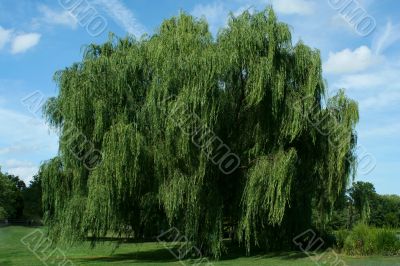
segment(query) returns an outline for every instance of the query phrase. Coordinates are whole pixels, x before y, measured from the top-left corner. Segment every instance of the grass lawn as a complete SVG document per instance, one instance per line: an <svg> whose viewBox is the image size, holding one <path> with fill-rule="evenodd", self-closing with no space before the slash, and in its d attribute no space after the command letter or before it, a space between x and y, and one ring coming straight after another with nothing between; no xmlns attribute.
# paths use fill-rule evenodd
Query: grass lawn
<svg viewBox="0 0 400 266"><path fill-rule="evenodd" d="M68 249L59 247L66 255L72 263L64 265L66 266L79 265L145 265L143 266L158 265L170 266L177 265L191 265L190 261L182 262L177 261L161 243L142 243L138 244L132 243L122 244L116 249L114 243L104 243L91 250L88 244ZM21 241L24 237L37 229L22 227L4 227L0 229L0 266L16 265L21 266L38 266L45 265ZM239 255L235 256L231 255L211 264L216 266L223 265L273 265L279 266L294 265L299 266L328 265L330 264L317 264L310 258L301 253L294 253L277 254L271 254L246 257ZM391 266L400 266L400 257L377 257L359 258L343 256L340 258L347 264L339 264L337 265L378 266L384 265ZM52 264L49 259L46 265L58 265L58 263Z"/></svg>

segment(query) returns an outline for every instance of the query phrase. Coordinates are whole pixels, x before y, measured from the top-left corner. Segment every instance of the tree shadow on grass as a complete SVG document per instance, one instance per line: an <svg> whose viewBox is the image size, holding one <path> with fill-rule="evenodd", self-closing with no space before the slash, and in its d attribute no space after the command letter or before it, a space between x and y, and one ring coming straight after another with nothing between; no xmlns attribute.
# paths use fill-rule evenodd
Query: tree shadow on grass
<svg viewBox="0 0 400 266"><path fill-rule="evenodd" d="M264 255L263 257L267 258L267 257L271 258L276 257L278 257L283 260L295 260L305 258L309 257L308 256L307 254L301 252L297 252L293 251L294 252L283 252L273 253L266 256Z"/></svg>
<svg viewBox="0 0 400 266"><path fill-rule="evenodd" d="M118 253L110 256L92 257L83 258L75 259L75 261L83 263L88 262L94 263L95 262L128 262L133 264L137 264L149 262L158 263L166 263L177 262L179 261L173 254L169 249L163 247L159 247L161 248L151 250L139 251L132 252L126 253ZM228 253L224 254L220 259L220 261L227 261L245 257L249 258L260 259L277 258L283 260L294 260L301 259L307 257L307 254L295 251L291 252L276 252L266 253L261 250L254 250L251 255L246 255L245 249L238 247L232 247L232 246L228 248ZM178 254L176 250L174 254Z"/></svg>
<svg viewBox="0 0 400 266"><path fill-rule="evenodd" d="M100 257L93 257L76 259L74 260L82 263L87 262L121 262L123 261L131 263L142 263L147 262L168 263L178 261L170 252L170 251L166 249L161 248L159 249L143 251L139 251L126 253L116 254L108 256Z"/></svg>
<svg viewBox="0 0 400 266"><path fill-rule="evenodd" d="M309 257L305 254L300 252L278 252L266 253L261 251L259 252L255 252L250 255L246 255L246 253L245 252L235 253L231 253L227 254L220 259L223 260L232 260L245 257L252 258L264 259L273 258L278 258L282 260L295 260L304 258Z"/></svg>
<svg viewBox="0 0 400 266"><path fill-rule="evenodd" d="M12 264L13 266L12 261L8 260L0 260L0 265L5 266L12 266Z"/></svg>
<svg viewBox="0 0 400 266"><path fill-rule="evenodd" d="M267 252L260 248L256 247L252 247L251 254L247 254L245 248L237 245L233 245L226 241L226 246L228 250L227 254L225 254L221 257L220 261L228 260L232 260L245 257L252 258L264 259L273 258L278 258L284 260L295 260L305 258L309 256L303 252L295 251L287 251Z"/></svg>

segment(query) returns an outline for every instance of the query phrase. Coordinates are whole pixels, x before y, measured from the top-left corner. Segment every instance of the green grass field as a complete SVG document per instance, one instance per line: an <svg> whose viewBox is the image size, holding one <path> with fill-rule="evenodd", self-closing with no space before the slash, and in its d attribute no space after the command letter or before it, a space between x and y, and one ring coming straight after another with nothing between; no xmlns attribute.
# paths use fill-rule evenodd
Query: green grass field
<svg viewBox="0 0 400 266"><path fill-rule="evenodd" d="M143 243L137 244L133 243L121 244L117 249L114 243L106 243L99 245L92 250L87 243L81 246L67 249L59 247L66 255L68 260L73 262L64 266L81 265L143 265L147 266L154 265L162 265L166 266L181 265L192 265L190 261L181 262L175 259L171 253L160 243ZM37 266L44 265L27 246L20 242L24 237L35 230L34 228L18 227L5 227L0 229L0 266L7 266L15 265L20 266ZM225 265L275 265L279 266L290 265L302 266L323 265L331 265L329 264L317 264L310 258L301 253L287 253L279 255L273 254L246 257L242 255L224 257L219 261L211 262L214 266ZM377 257L359 258L343 256L340 258L346 263L337 265L378 266L385 265L396 266L400 266L400 257ZM53 264L48 260L46 265L58 265L59 261Z"/></svg>

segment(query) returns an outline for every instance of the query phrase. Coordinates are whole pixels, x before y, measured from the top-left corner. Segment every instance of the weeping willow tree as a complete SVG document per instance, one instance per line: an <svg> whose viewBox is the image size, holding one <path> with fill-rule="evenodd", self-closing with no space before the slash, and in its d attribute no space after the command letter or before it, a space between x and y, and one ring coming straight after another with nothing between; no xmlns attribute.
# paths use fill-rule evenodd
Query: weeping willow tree
<svg viewBox="0 0 400 266"><path fill-rule="evenodd" d="M237 240L245 245L248 251L255 245L268 249L290 247L293 237L314 225L321 227L327 222L336 199L343 194L355 167L354 151L356 143L355 126L358 119L358 106L341 91L335 96L327 99L322 74L320 52L301 43L292 44L289 26L278 21L271 8L262 12L232 16L227 26L214 39L205 20L198 20L184 13L163 22L155 34L137 40L131 37L120 39L111 35L108 41L101 45L89 45L86 49L82 61L56 73L55 79L59 87L59 96L48 100L45 109L46 118L60 133L59 155L42 166L45 217L53 239L67 242L82 241L90 235L94 242L111 233L118 237L140 238L146 231L155 234L174 226L204 253L218 258L224 249L223 242L224 224L234 225ZM221 156L221 146L226 147L240 158L240 166L228 174L220 169L213 159ZM95 167L87 167L84 154L93 148L101 152L103 160ZM320 219L312 222L311 217L315 211Z"/></svg>

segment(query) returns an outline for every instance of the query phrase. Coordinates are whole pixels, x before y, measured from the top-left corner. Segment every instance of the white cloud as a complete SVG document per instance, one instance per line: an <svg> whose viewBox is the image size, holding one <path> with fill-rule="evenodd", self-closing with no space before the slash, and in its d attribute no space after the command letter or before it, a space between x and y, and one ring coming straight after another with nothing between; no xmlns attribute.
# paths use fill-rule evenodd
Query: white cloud
<svg viewBox="0 0 400 266"><path fill-rule="evenodd" d="M21 145L20 145L16 144L18 145L13 145L5 147L0 147L0 155L13 153L21 151L24 151L25 149L25 147Z"/></svg>
<svg viewBox="0 0 400 266"><path fill-rule="evenodd" d="M235 16L238 16L242 14L243 12L247 11L251 14L254 14L255 10L256 12L256 7L255 5L247 4L247 5L239 7L236 11L233 12L234 17Z"/></svg>
<svg viewBox="0 0 400 266"><path fill-rule="evenodd" d="M15 175L19 177L27 184L25 185L29 185L30 180L32 180L33 176L37 173L39 168L34 164L32 162L26 161L21 161L13 159L9 159L11 160L8 160L3 163L4 169L7 173Z"/></svg>
<svg viewBox="0 0 400 266"><path fill-rule="evenodd" d="M55 145L54 144L56 143L45 143L43 142L39 139L33 139L28 137L12 143L11 144L7 144L7 146L0 146L0 156L19 156L24 155L33 151L47 150L51 149L55 150L57 149ZM40 125L36 125L32 122L33 126L32 128L39 126L40 128Z"/></svg>
<svg viewBox="0 0 400 266"><path fill-rule="evenodd" d="M28 33L26 34L21 34L16 36L12 41L11 53L14 54L26 52L26 51L35 46L39 43L41 36L40 34L36 33Z"/></svg>
<svg viewBox="0 0 400 266"><path fill-rule="evenodd" d="M359 101L359 105L361 110L369 110L373 109L373 110L386 108L390 106L398 106L400 103L400 90L398 91L384 91L382 92L367 98L360 100Z"/></svg>
<svg viewBox="0 0 400 266"><path fill-rule="evenodd" d="M32 147L32 144L39 140L41 144L48 143L50 139L43 139L43 137L49 136L49 129L45 123L39 119L35 118L34 115L30 116L8 109L0 108L0 140L7 140L8 143L21 143L23 139L26 146ZM6 147L2 147L3 150ZM36 143L34 146L37 147Z"/></svg>
<svg viewBox="0 0 400 266"><path fill-rule="evenodd" d="M231 5L227 5L227 3L218 1L212 3L206 4L198 4L194 7L190 13L193 16L199 18L205 18L209 26L209 30L213 35L217 35L218 31L222 28L226 27L228 22L229 17L229 13L232 11L233 16L240 16L243 12L248 11L251 13L254 13L255 9L262 1L258 0L254 1L248 0L242 0L240 6L235 8ZM265 6L262 7L265 8Z"/></svg>
<svg viewBox="0 0 400 266"><path fill-rule="evenodd" d="M330 20L330 25L339 29L340 30L345 30L349 32L354 32L354 27L350 26L352 25L348 23L340 13L337 13L333 15Z"/></svg>
<svg viewBox="0 0 400 266"><path fill-rule="evenodd" d="M42 16L41 18L37 19L40 24L40 22L45 23L51 25L61 25L73 28L77 28L77 20L70 12L66 11L56 11L49 8L48 6L44 5L40 5L38 8Z"/></svg>
<svg viewBox="0 0 400 266"><path fill-rule="evenodd" d="M56 134L51 132L44 122L36 118L32 115L27 115L8 109L0 108L0 165L4 171L18 175L26 181L30 179L37 170L37 166L43 159L48 159L57 154L58 147L57 140L58 138ZM14 160L16 157L18 161Z"/></svg>
<svg viewBox="0 0 400 266"><path fill-rule="evenodd" d="M8 43L11 43L11 53L14 54L22 53L33 47L39 43L41 36L40 34L36 33L16 34L13 29L4 29L4 28L0 26L0 50L4 48Z"/></svg>
<svg viewBox="0 0 400 266"><path fill-rule="evenodd" d="M333 88L346 88L350 94L358 100L361 112L369 112L374 114L388 112L392 113L397 111L400 104L400 80L399 71L400 65L398 57L385 58L382 56L373 55L369 52L372 61L379 62L377 65L372 68L365 70L360 73L346 74L339 76L333 84Z"/></svg>
<svg viewBox="0 0 400 266"><path fill-rule="evenodd" d="M12 30L7 30L3 28L0 25L0 51L11 39Z"/></svg>
<svg viewBox="0 0 400 266"><path fill-rule="evenodd" d="M190 13L194 16L199 18L203 17L206 18L210 28L210 31L214 34L218 33L219 28L226 26L229 10L223 3L219 2L213 2L215 3L207 4L200 4L196 5Z"/></svg>
<svg viewBox="0 0 400 266"><path fill-rule="evenodd" d="M359 74L355 74L345 75L338 80L334 85L334 87L339 88L346 88L354 90L365 90L369 89L372 90L379 89L381 92L383 89L388 90L392 90L399 91L400 78L399 73L397 69L399 68L394 65L388 65L377 71L371 71Z"/></svg>
<svg viewBox="0 0 400 266"><path fill-rule="evenodd" d="M364 138L371 137L371 138L375 138L380 137L378 138L387 137L395 137L397 138L400 131L400 123L386 123L388 124L381 125L371 128L369 128L360 132L360 136Z"/></svg>
<svg viewBox="0 0 400 266"><path fill-rule="evenodd" d="M400 40L400 24L396 25L391 25L393 24L389 21L386 25L384 29L382 29L379 33L379 37L374 38L374 42L373 46L376 54L380 54L396 42Z"/></svg>
<svg viewBox="0 0 400 266"><path fill-rule="evenodd" d="M352 89L365 89L376 88L377 86L385 84L385 80L381 76L377 75L372 75L368 74L362 74L346 75L342 77L339 81L335 83L335 87L345 88Z"/></svg>
<svg viewBox="0 0 400 266"><path fill-rule="evenodd" d="M324 70L328 73L340 74L341 73L353 73L363 71L376 64L382 61L382 57L376 55L366 46L361 46L353 51L349 49L345 49L339 52L335 53L330 52L329 57L327 61L324 65Z"/></svg>
<svg viewBox="0 0 400 266"><path fill-rule="evenodd" d="M94 4L103 7L110 17L114 19L115 22L121 26L129 33L139 37L145 33L146 31L145 27L140 23L138 21L134 15L125 5L122 1L118 0L94 0Z"/></svg>
<svg viewBox="0 0 400 266"><path fill-rule="evenodd" d="M305 15L309 15L313 13L315 9L315 5L313 2L306 0L274 0L272 1L274 9L278 12L278 13L291 15L292 14Z"/></svg>

